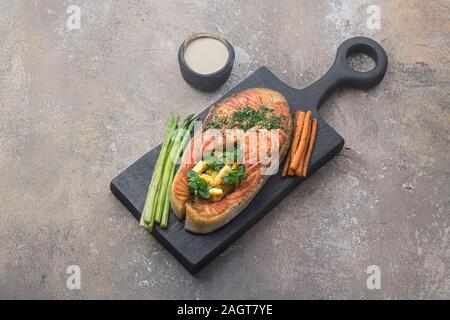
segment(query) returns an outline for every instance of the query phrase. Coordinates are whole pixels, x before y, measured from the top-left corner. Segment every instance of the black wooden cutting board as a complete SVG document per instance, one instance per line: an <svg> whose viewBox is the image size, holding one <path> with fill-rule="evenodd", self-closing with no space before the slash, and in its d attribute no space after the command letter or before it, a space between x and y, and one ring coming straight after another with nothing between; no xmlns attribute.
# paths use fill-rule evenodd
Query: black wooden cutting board
<svg viewBox="0 0 450 320"><path fill-rule="evenodd" d="M377 84L383 79L387 66L387 56L382 47L376 42L368 38L358 37L343 42L338 49L335 61L333 65L323 78L304 89L298 89L288 86L265 67L259 69L217 101L213 105L230 95L241 90L254 87L265 87L278 91L284 95L293 111L300 106L302 110L311 110L313 118L318 118L318 129L316 141L309 168L309 175L320 168L343 148L344 142L343 138L321 118L318 109L322 101L338 86L348 86L360 88L369 88ZM180 222L170 213L169 226L166 230L156 226L152 232L153 236L176 257L189 272L194 273L210 261L266 214L306 178L294 177L281 178L279 173L270 177L268 181L247 207L233 220L222 228L212 233L204 235L195 235L184 230L184 222ZM160 145L150 151L112 180L110 187L112 192L135 217L139 220L144 204L153 169L160 149ZM374 59L376 66L368 72L357 72L347 64L347 57L353 53L365 53ZM206 115L209 108L199 115L202 120Z"/></svg>

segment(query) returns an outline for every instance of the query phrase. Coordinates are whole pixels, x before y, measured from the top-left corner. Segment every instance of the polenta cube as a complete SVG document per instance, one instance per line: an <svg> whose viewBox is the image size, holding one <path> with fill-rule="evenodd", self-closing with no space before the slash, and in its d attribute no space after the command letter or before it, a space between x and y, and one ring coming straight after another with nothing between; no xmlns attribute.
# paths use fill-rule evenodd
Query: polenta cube
<svg viewBox="0 0 450 320"><path fill-rule="evenodd" d="M206 166L206 161L203 160L199 162L191 169L194 171L199 174L206 170L207 164Z"/></svg>
<svg viewBox="0 0 450 320"><path fill-rule="evenodd" d="M224 194L223 190L219 188L211 188L210 191L210 199L213 201L219 201L223 198Z"/></svg>

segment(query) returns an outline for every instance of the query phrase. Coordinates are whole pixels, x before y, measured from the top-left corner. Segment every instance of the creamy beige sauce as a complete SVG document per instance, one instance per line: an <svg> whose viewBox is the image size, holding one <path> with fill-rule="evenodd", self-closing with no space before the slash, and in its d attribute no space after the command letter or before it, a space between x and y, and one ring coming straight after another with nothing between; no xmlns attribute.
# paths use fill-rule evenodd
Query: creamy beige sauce
<svg viewBox="0 0 450 320"><path fill-rule="evenodd" d="M188 44L187 48L185 48L184 57L186 62L190 68L199 73L204 74L209 74L217 71L224 67L228 59L229 54L227 48L224 43L216 39L207 37L203 37L194 40Z"/></svg>

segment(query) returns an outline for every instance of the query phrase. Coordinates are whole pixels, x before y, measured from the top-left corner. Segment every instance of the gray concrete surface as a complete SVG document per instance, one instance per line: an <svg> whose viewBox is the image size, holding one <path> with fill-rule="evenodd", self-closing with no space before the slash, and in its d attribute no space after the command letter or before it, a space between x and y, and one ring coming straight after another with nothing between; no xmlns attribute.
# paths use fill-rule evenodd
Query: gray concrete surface
<svg viewBox="0 0 450 320"><path fill-rule="evenodd" d="M392 299L415 298L450 299L450 104L449 1L385 1L375 0L353 1L228 1L144 1L77 0L1 1L0 11L0 298L200 298L309 298L318 299L373 298ZM184 114L198 112L263 64L293 87L304 87L320 77L330 66L339 42L356 35L370 36L383 44L391 61L385 79L377 88L364 92L351 89L338 90L321 108L322 115L347 140L344 151L281 202L275 209L194 278L143 229L109 191L110 180L161 140L167 115L172 111ZM191 89L179 75L176 55L179 44L189 33L206 31L224 36L234 44L238 55L231 79L217 92L207 94ZM81 30L66 29L67 7L74 4L81 6ZM66 268L75 264L81 268L81 290L68 290ZM378 5L381 10L381 30L371 30L366 25L368 5ZM381 267L381 290L369 290L366 286L368 265Z"/></svg>

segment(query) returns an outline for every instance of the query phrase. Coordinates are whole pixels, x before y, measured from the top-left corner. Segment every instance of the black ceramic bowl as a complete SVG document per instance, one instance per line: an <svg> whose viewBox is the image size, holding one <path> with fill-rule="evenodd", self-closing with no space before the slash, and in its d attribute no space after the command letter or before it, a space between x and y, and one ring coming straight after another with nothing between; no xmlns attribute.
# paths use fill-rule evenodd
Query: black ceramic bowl
<svg viewBox="0 0 450 320"><path fill-rule="evenodd" d="M192 86L203 91L212 91L218 88L227 81L231 73L235 58L235 53L231 44L226 40L220 37L205 33L198 33L192 35L185 40L180 47L178 53L178 59L181 73L186 82L187 82ZM223 68L215 72L208 74L202 74L195 71L185 62L185 50L190 43L196 39L205 37L212 38L220 41L225 45L228 50L228 59Z"/></svg>

